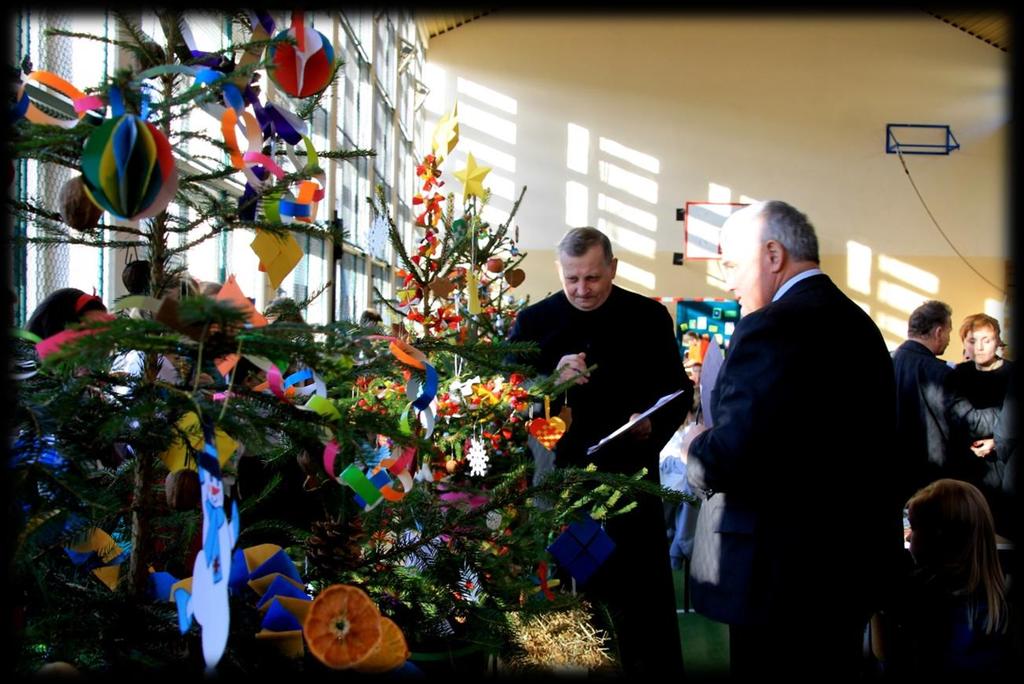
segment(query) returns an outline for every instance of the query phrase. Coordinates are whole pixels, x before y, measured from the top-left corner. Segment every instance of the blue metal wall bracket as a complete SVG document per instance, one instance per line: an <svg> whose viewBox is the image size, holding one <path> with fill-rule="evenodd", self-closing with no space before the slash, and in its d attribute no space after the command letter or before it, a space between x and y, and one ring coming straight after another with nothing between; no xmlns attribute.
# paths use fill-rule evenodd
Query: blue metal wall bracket
<svg viewBox="0 0 1024 684"><path fill-rule="evenodd" d="M960 145L953 135L949 125L933 124L888 123L886 127L886 153L893 154L899 153L906 154L948 155L954 150L959 149ZM921 135L922 131L913 129L926 129L932 134L926 137ZM944 133L945 142L933 142L942 138ZM922 142L928 139L932 142Z"/></svg>

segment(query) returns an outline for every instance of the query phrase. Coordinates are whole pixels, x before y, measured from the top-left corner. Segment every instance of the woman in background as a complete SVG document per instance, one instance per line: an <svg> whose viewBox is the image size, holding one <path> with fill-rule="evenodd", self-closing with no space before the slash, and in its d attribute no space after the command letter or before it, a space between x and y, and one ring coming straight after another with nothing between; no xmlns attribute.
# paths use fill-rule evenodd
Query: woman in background
<svg viewBox="0 0 1024 684"><path fill-rule="evenodd" d="M977 486L987 499L994 517L997 533L1006 535L1009 523L1010 507L1002 491L1002 485L1007 456L998 452L995 447L994 436L1014 364L998 354L1003 346L999 322L993 317L980 313L967 317L961 327L962 338L970 360L960 363L947 378L947 417L950 427L950 445L956 476Z"/></svg>

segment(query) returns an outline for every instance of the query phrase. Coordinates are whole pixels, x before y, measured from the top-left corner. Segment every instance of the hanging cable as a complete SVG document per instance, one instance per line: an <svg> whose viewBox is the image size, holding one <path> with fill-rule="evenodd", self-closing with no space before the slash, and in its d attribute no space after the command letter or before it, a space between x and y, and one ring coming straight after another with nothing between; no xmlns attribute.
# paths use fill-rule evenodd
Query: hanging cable
<svg viewBox="0 0 1024 684"><path fill-rule="evenodd" d="M971 264L968 260L957 248L943 230L933 215L915 183L902 155L898 141L895 147L896 152L910 183L926 212L937 229L950 247L965 264L986 283L1005 296L1006 292L987 278Z"/></svg>

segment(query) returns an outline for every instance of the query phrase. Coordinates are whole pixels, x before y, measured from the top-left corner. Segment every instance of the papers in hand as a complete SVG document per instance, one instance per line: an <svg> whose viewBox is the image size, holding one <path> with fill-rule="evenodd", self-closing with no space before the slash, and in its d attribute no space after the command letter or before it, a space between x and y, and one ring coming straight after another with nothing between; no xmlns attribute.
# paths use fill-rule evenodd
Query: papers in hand
<svg viewBox="0 0 1024 684"><path fill-rule="evenodd" d="M709 428L713 426L713 418L711 408L711 395L717 381L717 377L724 362L724 356L716 340L713 336L703 358L703 365L700 376L700 400L704 426Z"/></svg>
<svg viewBox="0 0 1024 684"><path fill-rule="evenodd" d="M684 388L662 397L653 405L648 409L623 425L602 439L594 445L588 448L587 454L591 455L607 443L627 431L637 423L646 418L663 406L684 392Z"/></svg>

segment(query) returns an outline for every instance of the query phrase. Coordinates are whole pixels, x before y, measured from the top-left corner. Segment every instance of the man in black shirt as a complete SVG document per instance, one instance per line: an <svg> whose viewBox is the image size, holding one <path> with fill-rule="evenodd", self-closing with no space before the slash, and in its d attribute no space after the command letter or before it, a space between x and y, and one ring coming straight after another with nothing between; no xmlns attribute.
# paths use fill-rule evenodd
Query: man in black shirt
<svg viewBox="0 0 1024 684"><path fill-rule="evenodd" d="M683 421L693 396L693 385L686 376L673 333L673 322L666 308L655 300L614 286L617 263L607 237L592 227L571 229L558 244L558 266L564 290L520 311L508 340L537 342L540 354L526 360L544 376L559 371L562 381L576 380L563 398L573 413L569 428L555 446L556 466L584 467L592 462L602 471L632 474L646 467L648 480L657 483L660 450ZM582 589L583 594L605 603L611 614L624 674L682 674L682 660L662 504L657 497L641 497L637 509L608 521L605 529L617 547ZM586 449L664 396L683 388L684 393L591 456Z"/></svg>

